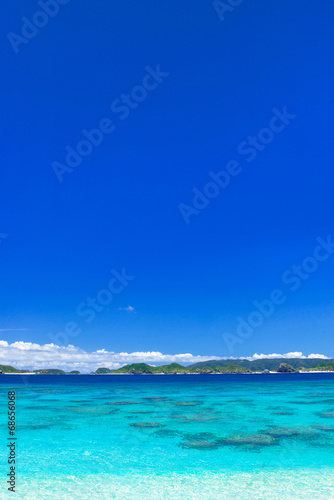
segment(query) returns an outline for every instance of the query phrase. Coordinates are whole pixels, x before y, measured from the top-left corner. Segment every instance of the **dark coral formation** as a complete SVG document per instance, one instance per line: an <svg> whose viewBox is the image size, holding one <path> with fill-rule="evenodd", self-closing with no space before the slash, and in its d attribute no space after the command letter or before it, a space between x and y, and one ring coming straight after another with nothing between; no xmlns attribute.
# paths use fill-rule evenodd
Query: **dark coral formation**
<svg viewBox="0 0 334 500"><path fill-rule="evenodd" d="M150 428L163 427L163 424L156 422L139 422L137 423L131 423L130 425L134 427L143 428Z"/></svg>
<svg viewBox="0 0 334 500"><path fill-rule="evenodd" d="M152 401L152 402L169 401L169 398L167 397L143 397L144 400Z"/></svg>
<svg viewBox="0 0 334 500"><path fill-rule="evenodd" d="M323 412L319 413L319 416L323 418L334 418L334 412Z"/></svg>
<svg viewBox="0 0 334 500"><path fill-rule="evenodd" d="M217 449L219 446L219 444L215 442L203 441L188 441L180 444L181 447L186 448L190 448L200 450L208 450Z"/></svg>
<svg viewBox="0 0 334 500"><path fill-rule="evenodd" d="M244 446L254 446L252 447L259 446L271 446L277 444L278 442L276 438L267 434L238 434L240 435L231 436L220 440L221 445Z"/></svg>
<svg viewBox="0 0 334 500"><path fill-rule="evenodd" d="M109 402L104 404L111 405L128 405L139 404L143 404L139 401L117 401L113 402Z"/></svg>
<svg viewBox="0 0 334 500"><path fill-rule="evenodd" d="M289 427L273 427L265 431L267 435L277 438L286 438L295 437L310 438L315 437L318 433L317 429L311 428Z"/></svg>
<svg viewBox="0 0 334 500"><path fill-rule="evenodd" d="M334 432L334 427L323 425L313 425L315 426L311 426L315 429L321 431L330 432Z"/></svg>
<svg viewBox="0 0 334 500"><path fill-rule="evenodd" d="M294 412L284 411L275 411L277 412L273 412L273 414L278 415L294 415Z"/></svg>
<svg viewBox="0 0 334 500"><path fill-rule="evenodd" d="M196 406L201 404L200 402L194 401L182 401L178 402L174 402L175 405L178 406Z"/></svg>

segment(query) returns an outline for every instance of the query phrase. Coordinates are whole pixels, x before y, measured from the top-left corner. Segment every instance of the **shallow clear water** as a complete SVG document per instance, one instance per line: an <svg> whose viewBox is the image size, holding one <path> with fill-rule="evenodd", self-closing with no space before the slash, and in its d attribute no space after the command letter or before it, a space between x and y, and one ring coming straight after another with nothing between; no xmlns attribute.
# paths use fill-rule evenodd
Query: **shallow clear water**
<svg viewBox="0 0 334 500"><path fill-rule="evenodd" d="M6 417L7 391L15 388L17 404L17 438L18 468L17 490L19 499L147 499L217 499L221 498L260 499L334 499L334 374L280 374L272 375L121 376L1 376L0 474L2 479L0 498L10 498L11 493L6 490L5 478L8 471L6 443L7 436Z"/></svg>

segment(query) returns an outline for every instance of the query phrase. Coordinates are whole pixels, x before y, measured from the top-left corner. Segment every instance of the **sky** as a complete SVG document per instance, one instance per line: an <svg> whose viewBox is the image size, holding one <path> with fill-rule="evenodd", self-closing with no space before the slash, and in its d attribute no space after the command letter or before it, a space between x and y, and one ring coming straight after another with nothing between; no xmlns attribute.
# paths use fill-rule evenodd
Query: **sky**
<svg viewBox="0 0 334 500"><path fill-rule="evenodd" d="M29 364L31 348L65 352L71 362L71 349L93 356L103 350L109 353L108 363L134 359L158 362L166 360L195 361L219 357L248 357L264 354L296 352L334 357L333 333L334 321L332 283L334 264L333 198L332 194L334 97L333 84L333 2L327 1L288 0L215 2L198 0L141 1L129 0L96 3L92 0L7 1L1 2L0 37L4 75L0 82L2 137L0 252L1 285L0 290L0 360ZM59 365L61 360L52 356L49 362ZM24 350L24 360L15 354Z"/></svg>

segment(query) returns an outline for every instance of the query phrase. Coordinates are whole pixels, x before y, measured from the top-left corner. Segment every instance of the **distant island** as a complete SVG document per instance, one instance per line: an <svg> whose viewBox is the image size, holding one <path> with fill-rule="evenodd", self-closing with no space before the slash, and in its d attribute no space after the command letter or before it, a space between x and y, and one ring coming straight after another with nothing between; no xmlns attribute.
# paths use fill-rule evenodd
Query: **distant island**
<svg viewBox="0 0 334 500"><path fill-rule="evenodd" d="M232 363L227 360L212 361L194 364L186 367L176 363L154 367L145 363L136 363L124 366L116 370L111 370L107 368L100 368L94 373L98 375L107 374L129 374L127 375L164 374L240 374L263 373L269 373L273 372L282 373L315 372L334 371L334 359L327 362L320 361L319 359L305 360L297 358L289 360L289 364L285 363L286 359L269 359L261 360L260 365L258 361L234 360ZM247 361L246 367L243 365Z"/></svg>
<svg viewBox="0 0 334 500"><path fill-rule="evenodd" d="M43 369L35 370L31 371L22 369L17 369L11 366L7 365L0 365L0 374L17 374L26 375L36 374L59 375L81 375L80 371L75 370L68 372L58 369Z"/></svg>
<svg viewBox="0 0 334 500"><path fill-rule="evenodd" d="M264 374L271 373L293 373L324 372L334 372L334 359L329 359L325 361L320 358L292 358L287 361L286 358L265 358L265 359L250 361L242 359L233 360L233 364L230 360L212 360L205 362L198 363L188 366L184 366L177 363L173 363L166 365L156 366L152 366L145 363L136 363L124 366L115 370L103 367L99 368L94 372L89 373L92 375L137 375L200 374L245 374L260 373ZM20 370L8 365L0 365L0 374L19 374L23 375L27 374L46 375L80 375L81 373L77 370L68 372L58 369L40 369L31 371L25 370Z"/></svg>

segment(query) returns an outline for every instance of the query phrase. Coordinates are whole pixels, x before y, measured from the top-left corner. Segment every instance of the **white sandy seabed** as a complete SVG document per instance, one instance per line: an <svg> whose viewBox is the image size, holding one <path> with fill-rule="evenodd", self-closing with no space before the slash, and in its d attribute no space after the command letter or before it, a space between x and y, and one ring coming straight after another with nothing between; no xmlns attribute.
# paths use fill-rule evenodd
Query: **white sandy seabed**
<svg viewBox="0 0 334 500"><path fill-rule="evenodd" d="M229 500L319 500L334 500L334 469L295 469L294 470L266 471L251 473L238 473L228 474L206 473L202 475L181 475L177 474L163 475L146 475L130 474L113 476L105 474L80 478L71 476L54 477L51 482L42 477L33 482L18 481L16 496L23 500L108 500L112 499L123 500L216 500L220 499ZM13 493L9 492L7 498L14 498Z"/></svg>

